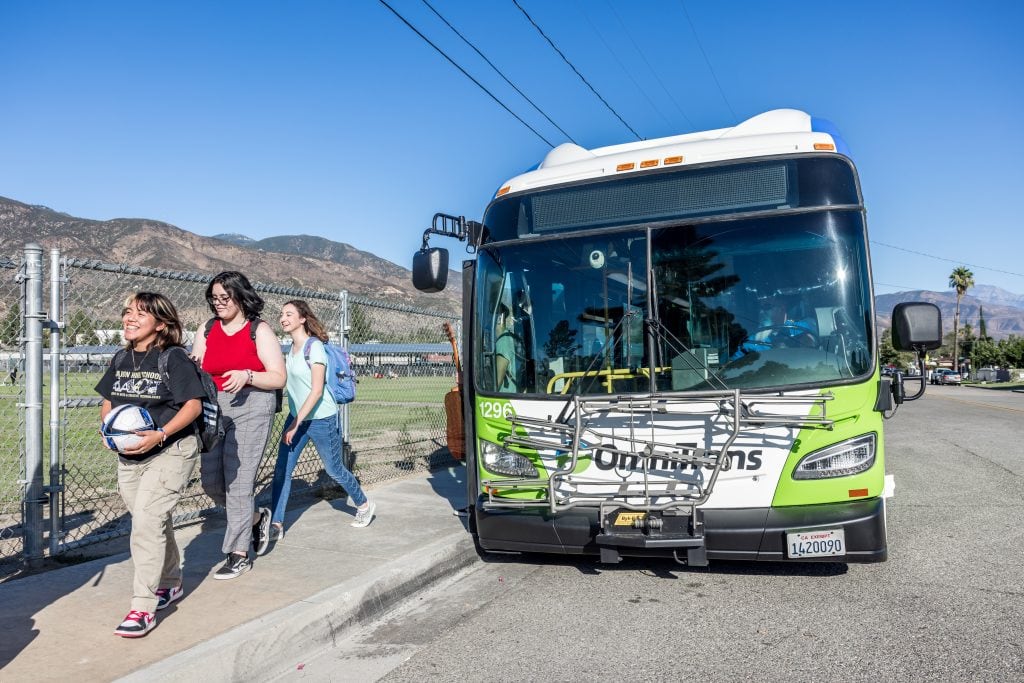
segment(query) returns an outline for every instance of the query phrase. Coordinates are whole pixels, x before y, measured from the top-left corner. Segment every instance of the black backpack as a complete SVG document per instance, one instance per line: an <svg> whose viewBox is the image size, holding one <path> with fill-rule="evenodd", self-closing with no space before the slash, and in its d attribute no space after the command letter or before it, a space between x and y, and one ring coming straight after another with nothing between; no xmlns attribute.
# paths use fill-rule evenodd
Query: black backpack
<svg viewBox="0 0 1024 683"><path fill-rule="evenodd" d="M256 339L257 329L260 323L264 321L258 317L250 320L250 337L255 345ZM283 389L275 389L275 413L281 412L283 405ZM211 318L205 323L204 330L204 338L208 337L217 319L218 318Z"/></svg>
<svg viewBox="0 0 1024 683"><path fill-rule="evenodd" d="M195 433L200 443L200 452L210 452L220 441L224 435L224 430L221 419L221 413L217 399L218 390L211 376L200 367L194 363L206 396L200 398L202 406L202 412L195 422ZM192 362L191 358L182 346L173 346L159 353L158 360L158 370L165 385L170 389L171 381L167 368L169 354L177 349L184 353L187 359ZM121 348L115 355L113 362L115 367L119 365L127 351Z"/></svg>

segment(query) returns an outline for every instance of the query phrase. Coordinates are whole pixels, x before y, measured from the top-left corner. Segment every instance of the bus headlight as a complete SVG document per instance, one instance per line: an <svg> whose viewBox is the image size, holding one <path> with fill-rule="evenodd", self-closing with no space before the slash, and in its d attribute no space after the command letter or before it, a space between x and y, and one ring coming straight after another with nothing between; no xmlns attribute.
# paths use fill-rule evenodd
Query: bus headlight
<svg viewBox="0 0 1024 683"><path fill-rule="evenodd" d="M795 480L806 480L848 476L866 471L875 463L876 435L872 433L810 453L799 461L792 475Z"/></svg>
<svg viewBox="0 0 1024 683"><path fill-rule="evenodd" d="M497 444L488 441L480 440L483 466L488 470L497 474L529 478L534 478L538 476L538 472L530 460L525 456L507 449Z"/></svg>

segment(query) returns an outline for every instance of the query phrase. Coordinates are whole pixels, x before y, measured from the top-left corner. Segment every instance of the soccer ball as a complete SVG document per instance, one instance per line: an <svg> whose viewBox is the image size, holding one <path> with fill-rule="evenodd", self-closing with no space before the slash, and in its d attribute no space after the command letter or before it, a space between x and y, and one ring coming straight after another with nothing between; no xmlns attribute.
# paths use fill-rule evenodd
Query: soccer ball
<svg viewBox="0 0 1024 683"><path fill-rule="evenodd" d="M101 432L110 448L120 453L133 448L143 439L134 432L143 431L153 430L157 427L149 412L143 407L131 404L125 404L116 407L109 412L103 422Z"/></svg>

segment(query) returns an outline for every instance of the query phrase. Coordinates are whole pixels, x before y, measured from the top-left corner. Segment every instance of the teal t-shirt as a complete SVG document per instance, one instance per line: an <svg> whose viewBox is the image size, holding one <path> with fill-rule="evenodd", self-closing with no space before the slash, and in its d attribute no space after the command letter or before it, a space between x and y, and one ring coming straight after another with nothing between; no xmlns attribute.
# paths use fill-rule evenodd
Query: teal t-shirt
<svg viewBox="0 0 1024 683"><path fill-rule="evenodd" d="M306 362L304 358L301 344L286 354L287 390L290 414L295 417L312 390L312 373L311 368ZM325 385L323 395L310 414L306 419L319 419L336 415L338 411L336 403ZM310 364L321 364L326 368L328 364L326 352L323 343L319 340L314 338L310 348Z"/></svg>

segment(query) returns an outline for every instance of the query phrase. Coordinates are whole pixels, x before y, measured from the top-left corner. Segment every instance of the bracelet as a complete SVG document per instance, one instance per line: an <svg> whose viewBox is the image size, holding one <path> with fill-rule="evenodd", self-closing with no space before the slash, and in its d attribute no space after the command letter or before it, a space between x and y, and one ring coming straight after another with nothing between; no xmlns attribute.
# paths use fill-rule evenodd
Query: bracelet
<svg viewBox="0 0 1024 683"><path fill-rule="evenodd" d="M253 371L250 368L248 371L247 369L248 376L246 384L249 385L253 385L254 375Z"/></svg>
<svg viewBox="0 0 1024 683"><path fill-rule="evenodd" d="M162 427L158 427L156 431L160 432L161 436L160 446L164 445L166 441L167 435L165 431Z"/></svg>

